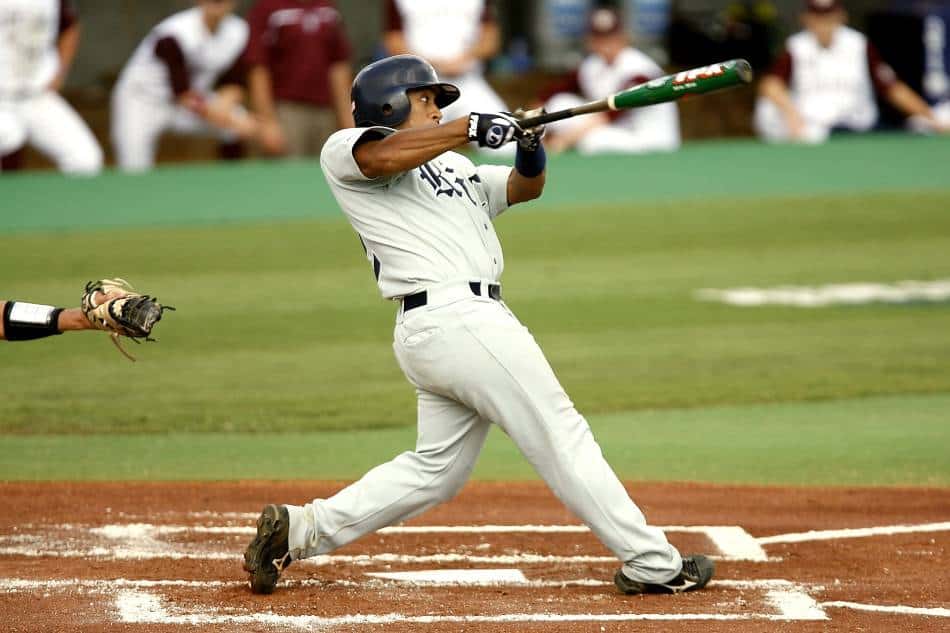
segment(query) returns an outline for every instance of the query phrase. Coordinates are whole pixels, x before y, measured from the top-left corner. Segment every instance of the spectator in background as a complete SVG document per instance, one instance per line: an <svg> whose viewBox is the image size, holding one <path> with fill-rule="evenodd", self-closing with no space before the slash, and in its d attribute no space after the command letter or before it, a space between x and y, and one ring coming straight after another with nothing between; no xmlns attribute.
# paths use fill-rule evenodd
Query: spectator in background
<svg viewBox="0 0 950 633"><path fill-rule="evenodd" d="M589 54L571 76L545 93L545 109L550 112L574 107L661 76L664 72L651 58L631 46L623 29L621 17L615 9L599 7L590 14L587 41ZM592 114L548 124L546 146L556 152L574 148L584 154L607 153L633 153L676 150L681 142L677 107L674 102L640 109Z"/></svg>
<svg viewBox="0 0 950 633"><path fill-rule="evenodd" d="M484 63L498 54L500 47L500 30L493 10L486 0L385 0L384 32L384 44L390 55L411 53L423 57L433 65L442 81L454 84L460 89L461 98L442 110L444 121L467 116L471 111L480 112L505 111L509 109L483 77Z"/></svg>
<svg viewBox="0 0 950 633"><path fill-rule="evenodd" d="M77 12L72 0L0 0L0 171L18 169L22 162L22 151L28 143L51 158L60 171L72 174L95 174L102 168L103 151L86 124L58 93L64 82L79 46L80 30Z"/></svg>
<svg viewBox="0 0 950 633"><path fill-rule="evenodd" d="M112 136L119 168L139 172L153 167L158 139L164 131L214 137L222 141L222 158L238 158L241 152L241 140L256 138L259 123L242 108L244 75L241 59L248 37L248 27L243 19L233 14L235 0L198 0L195 7L172 15L154 27L137 48L121 73L112 95Z"/></svg>
<svg viewBox="0 0 950 633"><path fill-rule="evenodd" d="M846 26L847 14L838 0L808 0L801 18L805 29L787 39L786 47L771 70L760 82L754 122L759 136L769 142L793 141L820 144L835 130L862 132L870 130L877 124L878 110L874 95L875 90L903 113L926 123L936 130L950 131L950 127L938 121L928 104L896 76L891 67L882 60L874 47L863 34Z"/></svg>
<svg viewBox="0 0 950 633"><path fill-rule="evenodd" d="M350 87L352 82L351 51L340 14L331 0L258 0L249 13L250 35L246 61L249 67L249 84L251 103L262 123L260 141L265 153L295 156L318 156L325 141L335 130L353 126L350 96Z"/></svg>

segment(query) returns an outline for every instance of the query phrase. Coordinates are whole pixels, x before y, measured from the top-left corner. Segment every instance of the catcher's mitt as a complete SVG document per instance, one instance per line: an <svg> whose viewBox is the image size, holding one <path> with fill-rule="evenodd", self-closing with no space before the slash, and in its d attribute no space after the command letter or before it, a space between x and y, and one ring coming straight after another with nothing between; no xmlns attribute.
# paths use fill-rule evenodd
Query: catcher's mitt
<svg viewBox="0 0 950 633"><path fill-rule="evenodd" d="M87 282L81 302L81 308L85 317L94 328L109 332L113 342L122 354L131 360L136 360L122 348L118 341L119 336L129 337L138 344L143 337L147 341L155 341L150 336L152 329L161 318L164 310L174 310L174 307L161 305L156 298L138 293L125 279L113 278Z"/></svg>

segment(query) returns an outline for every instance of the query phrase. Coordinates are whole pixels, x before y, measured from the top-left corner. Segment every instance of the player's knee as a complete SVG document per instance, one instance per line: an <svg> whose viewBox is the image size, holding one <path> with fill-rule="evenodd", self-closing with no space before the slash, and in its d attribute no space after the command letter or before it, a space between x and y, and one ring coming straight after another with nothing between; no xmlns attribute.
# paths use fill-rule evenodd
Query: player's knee
<svg viewBox="0 0 950 633"><path fill-rule="evenodd" d="M101 147L97 144L93 143L85 147L80 151L76 151L64 158L60 167L63 172L72 175L89 176L98 174L102 169L104 161L104 156Z"/></svg>

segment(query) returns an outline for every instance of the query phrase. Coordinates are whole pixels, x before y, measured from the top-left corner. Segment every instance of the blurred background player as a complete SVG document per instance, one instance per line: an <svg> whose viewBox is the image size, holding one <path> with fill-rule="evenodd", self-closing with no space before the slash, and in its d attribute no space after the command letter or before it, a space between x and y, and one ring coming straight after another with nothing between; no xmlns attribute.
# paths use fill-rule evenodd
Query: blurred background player
<svg viewBox="0 0 950 633"><path fill-rule="evenodd" d="M0 0L0 172L20 167L23 147L30 145L49 157L61 171L72 174L94 174L102 168L103 152L87 125L58 93L64 82L79 46L80 30L77 11L71 0Z"/></svg>
<svg viewBox="0 0 950 633"><path fill-rule="evenodd" d="M244 96L241 58L248 40L248 25L243 19L233 14L235 0L198 0L195 7L170 16L153 28L137 48L121 73L112 95L111 130L117 164L121 169L136 171L149 169L153 165L158 139L165 130L185 134L214 136L223 142L222 158L234 158L240 151L239 140L254 138L259 130L256 119L245 111L240 104Z"/></svg>
<svg viewBox="0 0 950 633"><path fill-rule="evenodd" d="M334 3L328 0L257 0L249 14L250 36L245 60L249 68L248 79L251 103L261 122L260 143L265 152L272 154L286 154L294 157L318 156L325 141L336 130L353 126L350 97L350 88L352 81L351 48L344 29L342 18Z"/></svg>
<svg viewBox="0 0 950 633"><path fill-rule="evenodd" d="M507 111L507 106L483 77L484 63L499 53L501 39L500 30L493 10L486 0L385 0L384 43L390 56L409 53L423 57L434 66L441 80L456 85L462 97L442 111L445 119L449 120L466 116L473 111Z"/></svg>
<svg viewBox="0 0 950 633"><path fill-rule="evenodd" d="M847 15L839 0L807 0L801 20L805 29L787 39L786 47L771 70L760 83L754 118L756 131L764 140L772 142L792 141L821 143L835 130L862 132L873 129L878 122L878 109L874 96L875 91L903 113L927 124L936 130L949 131L950 127L938 121L928 104L896 76L892 68L882 60L876 49L863 34L846 26Z"/></svg>
<svg viewBox="0 0 950 633"><path fill-rule="evenodd" d="M663 70L648 56L631 46L619 13L612 8L598 8L591 13L588 26L587 45L589 54L569 78L547 91L546 110L550 112L574 107L664 75ZM585 154L613 152L633 153L676 150L680 145L681 140L677 106L674 102L640 109L587 115L549 124L547 146L556 153L572 147Z"/></svg>

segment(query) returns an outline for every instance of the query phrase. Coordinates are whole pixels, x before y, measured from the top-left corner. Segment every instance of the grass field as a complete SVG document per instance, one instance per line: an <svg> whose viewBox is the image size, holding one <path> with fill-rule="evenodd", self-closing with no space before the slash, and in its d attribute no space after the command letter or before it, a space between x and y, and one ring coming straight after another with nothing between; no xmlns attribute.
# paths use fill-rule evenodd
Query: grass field
<svg viewBox="0 0 950 633"><path fill-rule="evenodd" d="M950 309L947 303L880 304L812 309L785 307L742 308L695 300L694 292L703 288L926 280L950 278L950 180L914 191L869 180L864 191L776 193L725 197L667 196L667 201L536 204L523 212L514 210L496 223L506 252L505 299L532 330L579 409L588 415L609 457L625 478L812 483L950 484ZM349 478L413 444L414 395L395 364L390 345L394 305L381 301L355 236L339 215L314 219L259 219L237 224L190 224L176 219L170 226L143 228L133 216L122 226L84 230L25 230L15 223L0 235L0 295L18 299L74 306L85 280L120 273L178 308L156 329L160 343L130 347L140 361L133 366L117 354L103 334L79 333L33 343L4 345L0 351L1 479L138 478ZM491 441L476 476L491 479L530 477L527 464L500 434Z"/></svg>

